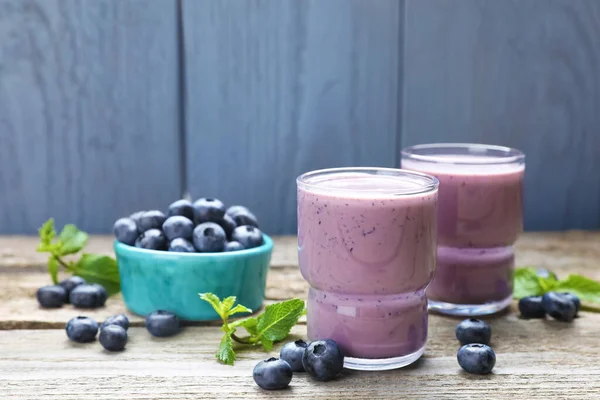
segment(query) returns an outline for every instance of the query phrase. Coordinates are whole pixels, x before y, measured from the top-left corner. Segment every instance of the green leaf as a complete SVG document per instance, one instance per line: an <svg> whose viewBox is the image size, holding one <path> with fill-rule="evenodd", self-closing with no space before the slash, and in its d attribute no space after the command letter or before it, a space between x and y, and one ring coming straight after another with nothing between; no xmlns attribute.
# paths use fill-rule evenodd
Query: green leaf
<svg viewBox="0 0 600 400"><path fill-rule="evenodd" d="M96 254L83 254L79 261L73 265L72 269L74 274L85 279L90 283L96 283L102 285L108 292L109 296L118 293L120 290L120 283L118 267L116 261L112 258L108 256Z"/></svg>
<svg viewBox="0 0 600 400"><path fill-rule="evenodd" d="M229 324L231 328L241 327L245 328L251 336L257 336L258 334L257 323L258 325L258 319L254 317L249 317L249 318L238 320L233 322Z"/></svg>
<svg viewBox="0 0 600 400"><path fill-rule="evenodd" d="M225 316L222 312L222 303L219 298L219 297L211 293L199 293L200 298L205 301L209 303L221 318L221 319L226 320Z"/></svg>
<svg viewBox="0 0 600 400"><path fill-rule="evenodd" d="M216 355L217 359L224 363L229 365L233 365L236 359L236 357L232 344L231 334L227 333L223 335L220 343L218 351Z"/></svg>
<svg viewBox="0 0 600 400"><path fill-rule="evenodd" d="M59 239L62 244L60 248L60 255L74 254L80 251L86 244L88 239L88 235L84 232L79 230L74 224L69 224L64 226L60 234Z"/></svg>
<svg viewBox="0 0 600 400"><path fill-rule="evenodd" d="M271 351L273 347L273 341L265 337L262 337L261 342L261 343L263 347L266 351Z"/></svg>
<svg viewBox="0 0 600 400"><path fill-rule="evenodd" d="M234 308L229 310L228 312L228 316L231 316L238 313L252 313L252 310L240 304L239 304L234 307Z"/></svg>
<svg viewBox="0 0 600 400"><path fill-rule="evenodd" d="M304 301L297 299L292 299L279 303L271 304L265 308L265 312L259 316L257 325L258 337L262 340L266 339L273 342L281 340L287 337L292 327L296 324L304 309Z"/></svg>
<svg viewBox="0 0 600 400"><path fill-rule="evenodd" d="M600 282L598 282L580 275L569 275L566 279L558 281L553 290L560 292L569 292L579 297L582 301L586 301L594 303L600 303Z"/></svg>
<svg viewBox="0 0 600 400"><path fill-rule="evenodd" d="M56 236L56 233L54 227L54 219L50 218L38 229L40 240L37 250L39 252L50 252L56 246L52 242Z"/></svg>
<svg viewBox="0 0 600 400"><path fill-rule="evenodd" d="M231 309L235 303L236 299L236 297L235 296L231 296L222 300L221 305L221 310L220 314L223 315L228 315L229 310L231 310Z"/></svg>
<svg viewBox="0 0 600 400"><path fill-rule="evenodd" d="M514 282L513 297L519 299L523 297L540 295L544 293L544 289L539 281L544 279L538 277L535 268L516 268L514 275Z"/></svg>
<svg viewBox="0 0 600 400"><path fill-rule="evenodd" d="M48 271L51 276L53 283L54 284L58 284L58 277L59 263L57 259L53 256L51 254L48 259Z"/></svg>

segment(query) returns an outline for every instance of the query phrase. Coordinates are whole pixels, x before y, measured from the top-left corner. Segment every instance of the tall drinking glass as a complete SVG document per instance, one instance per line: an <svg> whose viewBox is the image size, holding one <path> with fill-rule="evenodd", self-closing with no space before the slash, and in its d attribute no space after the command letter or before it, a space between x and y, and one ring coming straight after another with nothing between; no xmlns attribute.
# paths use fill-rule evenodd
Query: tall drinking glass
<svg viewBox="0 0 600 400"><path fill-rule="evenodd" d="M436 178L424 174L396 169L374 168L341 168L309 172L298 177L298 241L299 263L302 275L310 284L307 319L309 340L329 338L335 340L345 354L345 367L353 369L378 370L398 368L416 361L423 353L427 336L427 302L425 291L433 276L435 267L436 212L438 183Z"/></svg>
<svg viewBox="0 0 600 400"><path fill-rule="evenodd" d="M435 276L427 291L430 310L457 315L483 315L498 312L510 304L513 290L514 244L523 227L522 218L523 181L525 165L525 155L518 150L506 147L477 144L425 144L407 148L402 151L402 168L435 175L439 180L439 203L437 219L437 267Z"/></svg>

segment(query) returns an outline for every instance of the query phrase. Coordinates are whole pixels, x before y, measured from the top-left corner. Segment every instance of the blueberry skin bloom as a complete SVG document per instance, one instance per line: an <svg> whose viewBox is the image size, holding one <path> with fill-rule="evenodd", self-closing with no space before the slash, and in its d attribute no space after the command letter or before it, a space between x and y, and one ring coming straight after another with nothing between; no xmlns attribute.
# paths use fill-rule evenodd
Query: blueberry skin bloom
<svg viewBox="0 0 600 400"><path fill-rule="evenodd" d="M178 333L180 329L180 322L176 315L170 312L162 310L157 310L147 316L145 322L148 332L155 337L167 337L172 336Z"/></svg>
<svg viewBox="0 0 600 400"><path fill-rule="evenodd" d="M99 340L100 344L108 351L123 351L127 342L127 332L122 326L116 325L109 325L100 330Z"/></svg>
<svg viewBox="0 0 600 400"><path fill-rule="evenodd" d="M90 318L83 316L77 316L68 321L66 328L66 332L69 339L78 343L85 343L90 342L94 340L98 331L98 326L97 322Z"/></svg>
<svg viewBox="0 0 600 400"><path fill-rule="evenodd" d="M328 381L333 379L343 370L344 357L336 342L330 339L312 341L305 351L303 357L303 364L304 368L309 375L315 379L321 381Z"/></svg>
<svg viewBox="0 0 600 400"><path fill-rule="evenodd" d="M108 298L108 294L105 288L98 284L83 284L77 286L71 291L69 299L72 305L77 308L98 308L103 306Z"/></svg>
<svg viewBox="0 0 600 400"><path fill-rule="evenodd" d="M457 354L457 359L460 366L467 372L475 374L487 374L491 372L495 365L496 360L496 356L492 348L484 344L467 344L460 348Z"/></svg>
<svg viewBox="0 0 600 400"><path fill-rule="evenodd" d="M491 329L490 325L481 320L474 318L470 318L464 320L458 324L457 323L455 335L462 345L473 343L489 344L491 337Z"/></svg>
<svg viewBox="0 0 600 400"><path fill-rule="evenodd" d="M542 296L529 296L520 299L518 305L519 310L523 318L545 318L546 312L542 304Z"/></svg>
<svg viewBox="0 0 600 400"><path fill-rule="evenodd" d="M238 242L246 249L248 249L260 246L263 244L263 236L261 231L257 228L249 225L239 226L235 228L231 236L232 240Z"/></svg>
<svg viewBox="0 0 600 400"><path fill-rule="evenodd" d="M122 314L117 314L119 315L114 315L106 319L101 325L100 329L104 329L106 327L110 325L118 325L120 326L126 330L128 330L130 323L126 315Z"/></svg>
<svg viewBox="0 0 600 400"><path fill-rule="evenodd" d="M67 301L67 292L62 286L58 285L52 285L50 286L44 286L39 288L36 293L36 297L41 307L46 308L58 308L63 306Z"/></svg>
<svg viewBox="0 0 600 400"><path fill-rule="evenodd" d="M565 322L569 322L573 320L577 311L575 303L570 299L561 294L554 292L547 292L542 298L542 304L544 309L548 315L557 320Z"/></svg>
<svg viewBox="0 0 600 400"><path fill-rule="evenodd" d="M129 245L134 245L139 233L138 228L136 223L133 219L129 218L120 218L114 223L113 228L113 232L117 240L122 243Z"/></svg>
<svg viewBox="0 0 600 400"><path fill-rule="evenodd" d="M577 317L578 314L581 308L581 303L580 298L575 295L571 293L565 292L563 293L559 293L562 295L566 298L573 302L576 308L576 312L575 316Z"/></svg>
<svg viewBox="0 0 600 400"><path fill-rule="evenodd" d="M253 378L257 385L262 388L268 390L273 390L282 389L288 386L291 381L293 374L292 368L290 366L286 361L275 358L270 358L266 360L261 361L256 365L253 371Z"/></svg>
<svg viewBox="0 0 600 400"><path fill-rule="evenodd" d="M280 352L280 358L288 363L292 369L293 372L303 372L305 371L304 367L302 363L302 359L305 351L309 344L302 340L298 340L294 342L290 342L283 346Z"/></svg>
<svg viewBox="0 0 600 400"><path fill-rule="evenodd" d="M206 222L196 226L193 232L193 243L195 248L200 252L222 252L225 248L227 241L225 232L221 226L212 222Z"/></svg>

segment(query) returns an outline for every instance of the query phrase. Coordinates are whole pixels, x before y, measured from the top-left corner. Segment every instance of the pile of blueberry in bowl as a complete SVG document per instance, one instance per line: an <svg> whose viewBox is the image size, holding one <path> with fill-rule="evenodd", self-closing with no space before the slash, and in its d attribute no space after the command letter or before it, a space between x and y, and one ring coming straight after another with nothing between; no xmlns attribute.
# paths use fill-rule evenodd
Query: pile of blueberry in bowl
<svg viewBox="0 0 600 400"><path fill-rule="evenodd" d="M236 296L239 302L256 311L262 306L266 283L266 276L272 252L273 243L270 237L261 232L257 218L248 208L238 205L227 208L220 200L213 198L201 198L194 202L182 199L171 204L165 213L159 210L140 211L116 221L113 228L116 239L114 247L119 268L122 295L129 310L140 315L146 315L158 309L173 312L181 319L195 321L214 320L219 318L212 307L199 299L198 293L212 292L220 297Z"/></svg>

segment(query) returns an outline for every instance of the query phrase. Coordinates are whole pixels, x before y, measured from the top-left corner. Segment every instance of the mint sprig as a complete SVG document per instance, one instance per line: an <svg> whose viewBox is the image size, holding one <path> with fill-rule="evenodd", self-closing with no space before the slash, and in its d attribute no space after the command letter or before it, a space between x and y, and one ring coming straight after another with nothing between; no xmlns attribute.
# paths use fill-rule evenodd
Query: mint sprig
<svg viewBox="0 0 600 400"><path fill-rule="evenodd" d="M593 304L600 304L600 283L584 276L576 274L571 274L567 278L560 280L551 274L547 277L539 276L535 268L526 267L524 268L516 268L514 276L514 286L513 297L517 299L529 296L539 296L551 291L562 292L568 292L578 296L583 303L582 307L584 310L600 312L600 307Z"/></svg>
<svg viewBox="0 0 600 400"><path fill-rule="evenodd" d="M283 340L288 336L291 329L305 312L305 302L296 298L267 306L264 312L256 317L251 317L229 322L229 317L239 313L252 313L250 309L240 304L234 305L237 297L231 296L226 298L221 301L218 296L211 293L199 293L200 298L210 304L221 318L223 322L221 329L224 333L216 355L217 359L226 364L233 365L236 359L236 355L233 346L233 341L247 345L261 345L267 351L271 350L274 343ZM238 328L244 328L249 335L241 337L236 334Z"/></svg>
<svg viewBox="0 0 600 400"><path fill-rule="evenodd" d="M64 256L78 253L84 248L88 240L88 235L71 224L65 225L58 236L55 229L54 220L51 218L43 224L39 230L40 242L37 248L38 252L50 253L48 260L48 271L54 284L58 284L58 274L60 267L73 274L83 278L90 283L97 283L102 285L111 296L120 291L120 280L116 260L108 256L102 255L85 253L76 261L64 260Z"/></svg>

